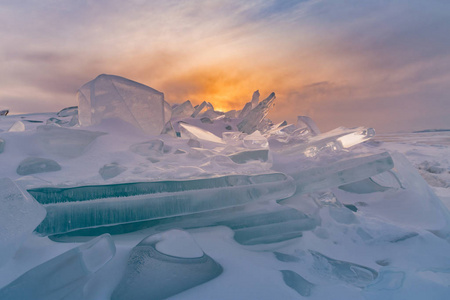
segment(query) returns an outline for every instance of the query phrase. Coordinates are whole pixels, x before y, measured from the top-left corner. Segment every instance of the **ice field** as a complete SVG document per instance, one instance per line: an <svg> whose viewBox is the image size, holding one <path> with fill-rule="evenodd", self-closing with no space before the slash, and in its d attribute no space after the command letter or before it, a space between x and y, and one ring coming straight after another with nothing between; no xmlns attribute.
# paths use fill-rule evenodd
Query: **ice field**
<svg viewBox="0 0 450 300"><path fill-rule="evenodd" d="M299 116L296 124L272 123L266 116L276 101L275 92L262 98L257 90L240 111L215 112L213 104L206 102L194 107L189 101L173 105L164 101L164 94L147 86L114 75L101 75L81 87L77 95L78 105L53 113L14 115L0 111L0 299L198 299L450 299L450 129L410 133L378 134L371 127L339 128L323 133L310 117Z"/></svg>

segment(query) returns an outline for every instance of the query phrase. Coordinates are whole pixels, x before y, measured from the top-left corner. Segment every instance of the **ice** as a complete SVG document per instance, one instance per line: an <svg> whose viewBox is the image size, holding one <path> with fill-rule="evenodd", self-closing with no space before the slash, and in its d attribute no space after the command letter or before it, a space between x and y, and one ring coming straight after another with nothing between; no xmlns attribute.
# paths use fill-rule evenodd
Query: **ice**
<svg viewBox="0 0 450 300"><path fill-rule="evenodd" d="M194 113L194 109L190 101L188 99L187 101L177 106L172 109L172 114L171 118L174 119L184 118L189 117Z"/></svg>
<svg viewBox="0 0 450 300"><path fill-rule="evenodd" d="M99 137L107 133L101 132L64 128L50 125L41 125L36 128L35 136L38 144L42 149L48 153L57 155L66 158L72 158L80 156L87 150L89 145Z"/></svg>
<svg viewBox="0 0 450 300"><path fill-rule="evenodd" d="M0 116L7 116L9 112L9 110L0 110Z"/></svg>
<svg viewBox="0 0 450 300"><path fill-rule="evenodd" d="M314 262L313 266L314 270L326 277L335 278L345 282L354 286L363 288L373 282L378 276L378 272L370 268L356 264L344 261L336 260L326 256L316 251L310 250L311 255L313 256Z"/></svg>
<svg viewBox="0 0 450 300"><path fill-rule="evenodd" d="M298 116L297 119L297 128L307 128L309 132L310 133L314 136L321 134L319 129L315 123L310 117L306 116Z"/></svg>
<svg viewBox="0 0 450 300"><path fill-rule="evenodd" d="M37 157L29 157L20 162L20 163L16 170L17 174L22 175L22 176L27 175L46 172L53 172L61 170L61 167L56 161L49 159Z"/></svg>
<svg viewBox="0 0 450 300"><path fill-rule="evenodd" d="M258 127L268 113L269 109L273 106L275 99L275 93L271 93L268 97L259 103L255 108L251 110L237 126L240 131L249 134L253 133Z"/></svg>
<svg viewBox="0 0 450 300"><path fill-rule="evenodd" d="M292 179L281 173L271 173L251 176L243 175L234 175L204 179L171 181L149 182L67 188L43 188L28 190L47 209L47 217L39 226L36 231L43 235L62 233L81 228L157 219L189 214L246 204L257 201L277 200L289 197L296 191Z"/></svg>
<svg viewBox="0 0 450 300"><path fill-rule="evenodd" d="M0 267L11 259L21 244L33 231L45 217L46 212L43 206L36 202L34 198L25 191L9 178L1 178L0 181Z"/></svg>
<svg viewBox="0 0 450 300"><path fill-rule="evenodd" d="M394 165L391 156L386 152L382 153L369 155L362 155L352 158L343 159L325 166L315 167L303 170L293 171L290 175L296 180L297 188L297 193L308 193L324 189L343 185L358 181L383 172L392 169Z"/></svg>
<svg viewBox="0 0 450 300"><path fill-rule="evenodd" d="M16 300L31 299L39 300L80 299L85 299L86 296L84 290L85 285L93 273L97 272L101 268L115 256L115 247L114 243L109 235L102 235L78 247L72 249L28 271L0 290L0 299Z"/></svg>
<svg viewBox="0 0 450 300"><path fill-rule="evenodd" d="M194 111L191 116L192 118L196 118L199 114L206 112L208 110L213 110L213 106L208 102L203 101L200 105L196 106Z"/></svg>
<svg viewBox="0 0 450 300"><path fill-rule="evenodd" d="M256 108L257 104L258 106L259 100L260 95L259 90L258 90L254 92L252 96L251 105L252 105L252 109Z"/></svg>
<svg viewBox="0 0 450 300"><path fill-rule="evenodd" d="M163 153L164 146L164 142L160 139L154 139L156 140L152 140L145 142L141 143L132 145L130 148L131 151L142 156L161 156Z"/></svg>
<svg viewBox="0 0 450 300"><path fill-rule="evenodd" d="M1 154L4 150L6 142L2 139L0 137L0 152Z"/></svg>
<svg viewBox="0 0 450 300"><path fill-rule="evenodd" d="M249 114L249 113L252 109L252 104L253 103L250 102L246 103L242 110L240 112L238 116L239 118L243 118Z"/></svg>
<svg viewBox="0 0 450 300"><path fill-rule="evenodd" d="M110 163L112 164L107 164L103 166L103 167L99 169L99 173L104 180L110 179L115 177L127 170L127 168L118 164L119 163Z"/></svg>
<svg viewBox="0 0 450 300"><path fill-rule="evenodd" d="M146 238L133 248L130 254L124 276L112 295L111 300L127 299L131 300L152 299L164 299L182 292L193 287L200 285L217 277L222 273L222 267L209 256L205 254L188 233L180 230L174 230L150 236ZM164 253L168 244L176 247L178 251L172 252L174 248L170 247L170 253ZM163 253L159 250L163 248Z"/></svg>
<svg viewBox="0 0 450 300"><path fill-rule="evenodd" d="M57 113L57 116L60 117L67 117L71 116L78 115L78 106L72 106L63 109Z"/></svg>
<svg viewBox="0 0 450 300"><path fill-rule="evenodd" d="M242 164L246 163L250 161L257 161L264 162L268 161L269 157L269 150L267 149L264 149L260 150L254 150L242 151L228 156L234 162L238 164Z"/></svg>
<svg viewBox="0 0 450 300"><path fill-rule="evenodd" d="M287 285L293 289L299 294L304 297L309 297L311 294L313 290L315 285L305 279L301 276L295 272L290 270L281 270L280 272L282 273L283 279L286 284Z"/></svg>
<svg viewBox="0 0 450 300"><path fill-rule="evenodd" d="M264 148L268 148L269 145L267 139L257 130L251 134L244 137L243 140L243 144L246 148L253 149Z"/></svg>
<svg viewBox="0 0 450 300"><path fill-rule="evenodd" d="M24 123L21 121L16 121L8 130L8 132L20 132L25 131L26 128L25 127Z"/></svg>
<svg viewBox="0 0 450 300"><path fill-rule="evenodd" d="M189 138L205 140L211 142L220 144L224 144L224 141L219 137L210 132L195 126L185 123L179 123L179 125L182 139L183 138Z"/></svg>
<svg viewBox="0 0 450 300"><path fill-rule="evenodd" d="M79 112L78 111L80 125L84 126L88 126L100 123L103 119L112 118L119 118L141 129L146 133L152 135L159 135L163 129L165 124L170 120L171 114L171 108L169 104L164 101L164 94L142 84L117 76L103 74L82 86L78 92Z"/></svg>

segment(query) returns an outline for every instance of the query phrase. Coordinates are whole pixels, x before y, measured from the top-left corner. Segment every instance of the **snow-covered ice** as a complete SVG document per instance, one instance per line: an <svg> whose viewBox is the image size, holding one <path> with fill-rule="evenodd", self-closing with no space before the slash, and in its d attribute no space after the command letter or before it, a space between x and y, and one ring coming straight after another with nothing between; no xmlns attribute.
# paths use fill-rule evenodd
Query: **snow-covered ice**
<svg viewBox="0 0 450 300"><path fill-rule="evenodd" d="M101 75L79 89L78 104L54 113L18 115L0 114L0 203L0 252L0 299L85 299L89 300L163 298L186 299L449 299L450 292L450 131L436 131L375 135L375 130L367 127L339 128L323 133L308 116L299 116L295 124L273 123L266 117L276 100L274 92L259 102L259 90L239 111L219 112L207 100L194 107L190 101L169 106L161 93L147 86L114 75Z"/></svg>

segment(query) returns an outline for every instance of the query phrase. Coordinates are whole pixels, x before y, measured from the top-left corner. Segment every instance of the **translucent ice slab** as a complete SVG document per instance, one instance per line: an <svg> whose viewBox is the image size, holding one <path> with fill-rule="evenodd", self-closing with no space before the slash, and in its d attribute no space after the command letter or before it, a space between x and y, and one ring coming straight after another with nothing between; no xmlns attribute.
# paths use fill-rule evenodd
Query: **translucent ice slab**
<svg viewBox="0 0 450 300"><path fill-rule="evenodd" d="M27 192L23 190L14 182L8 178L1 178L0 181L0 266L13 256L20 245L33 231L45 217L46 213L44 207L37 202Z"/></svg>
<svg viewBox="0 0 450 300"><path fill-rule="evenodd" d="M269 110L273 105L276 98L275 93L271 93L268 97L259 103L256 107L251 110L237 126L240 131L249 134L253 133L254 131L258 129L258 126L266 116Z"/></svg>
<svg viewBox="0 0 450 300"><path fill-rule="evenodd" d="M163 233L150 236L141 241L137 246L132 249L124 275L121 281L113 293L111 300L120 300L163 299L204 283L215 278L222 273L222 267L210 257L203 252L190 235L186 232L178 230L173 230Z"/></svg>
<svg viewBox="0 0 450 300"><path fill-rule="evenodd" d="M0 290L0 299L17 300L29 299L40 300L81 299L85 298L83 289L85 284L89 279L91 274L95 273L111 259L115 254L115 245L109 235L103 235L92 240L76 248L70 250L28 271Z"/></svg>
<svg viewBox="0 0 450 300"><path fill-rule="evenodd" d="M291 178L281 173L272 173L259 175L234 175L204 179L177 181L148 182L67 188L44 188L34 189L29 191L40 203L44 204L47 211L47 217L36 230L39 234L46 235L68 232L76 229L164 218L201 212L242 205L256 201L278 200L289 197L295 192L295 186Z"/></svg>
<svg viewBox="0 0 450 300"><path fill-rule="evenodd" d="M182 139L183 138L188 138L199 139L208 141L216 143L223 144L225 143L221 138L210 132L196 126L195 126L185 123L180 122L179 125L180 130Z"/></svg>
<svg viewBox="0 0 450 300"><path fill-rule="evenodd" d="M391 156L386 152L372 155L363 155L348 159L344 159L339 161L322 166L309 168L310 169L296 171L290 174L296 182L297 186L297 193L308 193L323 189L339 186L365 179L388 170L392 169L394 165Z"/></svg>
<svg viewBox="0 0 450 300"><path fill-rule="evenodd" d="M20 132L25 131L26 128L25 127L24 123L21 121L17 121L7 130L10 132Z"/></svg>
<svg viewBox="0 0 450 300"><path fill-rule="evenodd" d="M310 250L310 252L314 260L313 268L318 272L326 277L330 277L338 279L347 283L361 288L366 286L373 282L378 276L378 272L370 268L356 264L344 261L336 260L326 256L318 252Z"/></svg>
<svg viewBox="0 0 450 300"><path fill-rule="evenodd" d="M101 132L65 128L49 125L42 125L37 127L35 135L39 146L48 153L55 154L62 157L71 158L79 156L84 153L89 145L98 137L107 133Z"/></svg>
<svg viewBox="0 0 450 300"><path fill-rule="evenodd" d="M177 106L172 109L172 114L171 118L173 119L177 119L182 118L189 117L194 113L194 109L190 101L188 100L183 103Z"/></svg>
<svg viewBox="0 0 450 300"><path fill-rule="evenodd" d="M57 116L60 117L67 117L71 116L78 115L78 107L76 106L71 106L73 107L68 107L63 109L57 113Z"/></svg>
<svg viewBox="0 0 450 300"><path fill-rule="evenodd" d="M103 119L110 118L119 118L141 129L145 132L152 135L159 135L163 129L165 124L170 120L171 114L171 108L169 104L164 101L164 95L160 92L142 84L117 76L102 74L93 80L87 83L78 90L79 112L78 111L80 125L87 126L100 123Z"/></svg>

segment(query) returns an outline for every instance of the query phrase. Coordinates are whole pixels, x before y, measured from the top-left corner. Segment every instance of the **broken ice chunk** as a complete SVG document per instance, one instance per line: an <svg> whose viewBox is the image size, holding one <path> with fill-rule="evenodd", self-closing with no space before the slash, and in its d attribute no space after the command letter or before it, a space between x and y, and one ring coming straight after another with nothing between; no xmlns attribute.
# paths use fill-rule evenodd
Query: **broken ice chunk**
<svg viewBox="0 0 450 300"><path fill-rule="evenodd" d="M193 118L197 117L200 113L204 112L210 109L213 109L213 106L208 102L203 101L200 105L196 106L194 111L191 116Z"/></svg>
<svg viewBox="0 0 450 300"><path fill-rule="evenodd" d="M165 102L163 93L142 84L118 76L102 74L93 80L87 83L80 88L78 92L79 110L79 121L81 126L88 126L100 123L103 119L110 118L119 118L141 129L148 134L155 135L159 135L163 129L165 124L170 120L171 112L171 108L169 104Z"/></svg>
<svg viewBox="0 0 450 300"><path fill-rule="evenodd" d="M323 275L327 277L333 277L337 279L341 280L349 284L362 288L368 285L376 279L378 275L376 271L370 268L356 264L344 261L337 260L333 259L313 250L309 250L314 260L313 266L316 271Z"/></svg>
<svg viewBox="0 0 450 300"><path fill-rule="evenodd" d="M243 118L248 115L248 114L252 109L252 104L253 103L249 102L247 103L246 103L242 110L240 112L238 118Z"/></svg>
<svg viewBox="0 0 450 300"><path fill-rule="evenodd" d="M229 155L228 157L234 162L238 164L243 164L249 161L259 161L264 162L268 161L269 157L269 150L267 149L262 149L260 150L255 150L243 151Z"/></svg>
<svg viewBox="0 0 450 300"><path fill-rule="evenodd" d="M0 116L4 116L8 115L9 111L10 110L0 110Z"/></svg>
<svg viewBox="0 0 450 300"><path fill-rule="evenodd" d="M172 109L172 119L176 119L189 117L194 113L194 109L190 101L188 100L183 103L177 106Z"/></svg>
<svg viewBox="0 0 450 300"><path fill-rule="evenodd" d="M161 156L163 153L164 143L163 141L159 139L154 139L156 140L150 140L150 141L132 145L130 146L130 150L133 152L142 156Z"/></svg>
<svg viewBox="0 0 450 300"><path fill-rule="evenodd" d="M319 129L315 123L310 117L306 116L298 116L297 119L297 126L298 128L302 128L306 127L310 133L314 136L321 134Z"/></svg>
<svg viewBox="0 0 450 300"><path fill-rule="evenodd" d="M106 180L117 176L127 170L127 168L118 164L119 163L110 163L112 164L107 164L103 166L103 167L99 169L99 173L104 180Z"/></svg>
<svg viewBox="0 0 450 300"><path fill-rule="evenodd" d="M252 202L284 199L291 196L295 191L295 186L291 178L281 173L271 173L258 175L233 175L203 179L153 182L147 182L67 188L43 188L28 190L40 203L44 204L47 211L47 217L39 226L36 231L44 235L61 233L83 228L165 218L196 213L247 204Z"/></svg>
<svg viewBox="0 0 450 300"><path fill-rule="evenodd" d="M132 249L124 275L121 281L113 293L111 300L119 300L164 299L211 280L218 276L222 273L222 267L210 257L203 252L190 235L186 232L178 230L173 230L163 233L150 236L141 241L137 246Z"/></svg>
<svg viewBox="0 0 450 300"><path fill-rule="evenodd" d="M280 272L282 273L283 279L287 286L288 286L293 289L302 296L305 297L309 297L315 285L305 279L301 276L295 272L290 270L281 270Z"/></svg>
<svg viewBox="0 0 450 300"><path fill-rule="evenodd" d="M98 137L107 133L102 132L90 131L74 129L64 128L48 125L42 125L37 127L35 135L39 146L46 152L67 158L73 158L82 155L90 144Z"/></svg>
<svg viewBox="0 0 450 300"><path fill-rule="evenodd" d="M244 137L243 141L243 145L247 148L253 149L264 148L268 148L269 145L267 139L257 130L251 134Z"/></svg>
<svg viewBox="0 0 450 300"><path fill-rule="evenodd" d="M1 154L4 150L4 149L6 142L2 139L0 137L0 152Z"/></svg>
<svg viewBox="0 0 450 300"><path fill-rule="evenodd" d="M182 138L186 138L199 139L208 141L221 144L222 144L226 143L219 137L210 132L195 126L186 123L180 122L179 124L181 135Z"/></svg>
<svg viewBox="0 0 450 300"><path fill-rule="evenodd" d="M269 110L273 106L275 99L275 93L271 93L267 98L262 101L253 109L248 113L245 117L237 126L240 131L249 134L253 133L254 131L258 129L258 126L266 116Z"/></svg>
<svg viewBox="0 0 450 300"><path fill-rule="evenodd" d="M8 130L8 132L20 132L25 131L25 127L24 123L20 121L16 121Z"/></svg>
<svg viewBox="0 0 450 300"><path fill-rule="evenodd" d="M344 159L324 166L314 167L306 170L294 171L291 175L297 183L297 193L307 193L323 189L339 186L358 181L383 172L392 169L394 165L391 156L386 152L378 154L370 155L363 155L348 159Z"/></svg>
<svg viewBox="0 0 450 300"><path fill-rule="evenodd" d="M23 176L38 173L60 171L61 167L56 161L49 159L37 157L29 157L21 161L16 171L18 174Z"/></svg>
<svg viewBox="0 0 450 300"><path fill-rule="evenodd" d="M71 116L78 115L78 106L71 106L73 107L68 107L63 109L57 113L57 116L60 117L67 117Z"/></svg>
<svg viewBox="0 0 450 300"><path fill-rule="evenodd" d="M259 101L260 94L258 89L257 91L254 92L252 96L251 105L252 103L252 109L257 107L256 106L258 105Z"/></svg>
<svg viewBox="0 0 450 300"><path fill-rule="evenodd" d="M45 217L46 211L43 206L38 203L32 196L21 188L14 182L8 178L1 178L0 181L0 267L13 256L20 245L33 231Z"/></svg>
<svg viewBox="0 0 450 300"><path fill-rule="evenodd" d="M96 272L108 262L115 254L115 247L114 243L109 235L105 234L94 239L76 248L70 250L28 271L0 290L0 299L17 300L29 299L42 300L79 299L85 299L86 297L83 290L86 282L90 279L90 275Z"/></svg>

